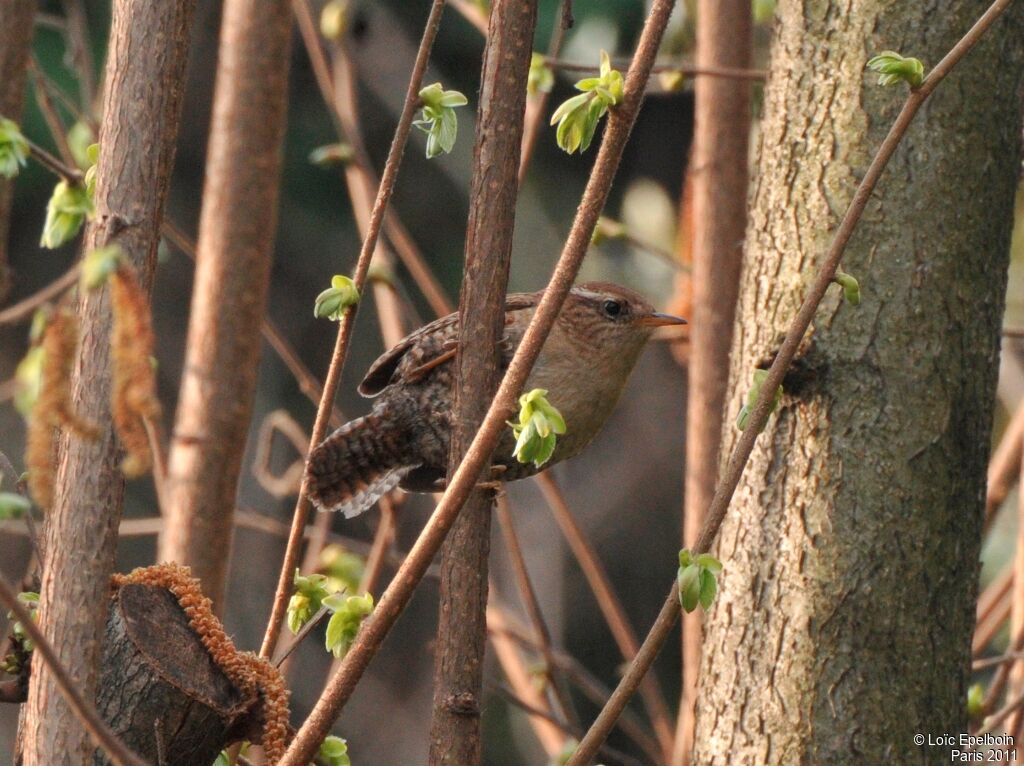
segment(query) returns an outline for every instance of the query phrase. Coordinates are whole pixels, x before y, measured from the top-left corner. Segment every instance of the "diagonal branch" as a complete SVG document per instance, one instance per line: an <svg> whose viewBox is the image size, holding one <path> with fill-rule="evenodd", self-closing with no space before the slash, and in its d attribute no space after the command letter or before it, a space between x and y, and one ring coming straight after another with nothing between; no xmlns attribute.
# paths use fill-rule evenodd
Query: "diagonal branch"
<svg viewBox="0 0 1024 766"><path fill-rule="evenodd" d="M363 623L359 636L286 753L281 766L296 766L307 762L337 717L378 648L404 608L474 486L513 410L518 396L583 262L596 222L605 203L624 148L641 105L644 89L674 3L670 0L655 0L626 79L624 102L611 113L604 137L568 240L549 283L482 424L421 535L372 614Z"/></svg>
<svg viewBox="0 0 1024 766"><path fill-rule="evenodd" d="M760 395L726 468L708 510L705 525L693 548L694 553L706 553L714 542L758 435L769 417L774 393L782 381L838 268L846 247L884 170L921 106L938 85L981 38L1013 0L996 0L965 35L935 67L918 88L911 90L901 110L866 171L823 259L822 264L762 384ZM674 581L662 609L636 657L567 766L582 766L589 763L610 731L616 719L651 666L673 627L680 612L677 587Z"/></svg>
<svg viewBox="0 0 1024 766"><path fill-rule="evenodd" d="M353 278L358 290L362 290L385 215L394 187L405 146L410 132L415 111L420 101L418 94L427 65L430 51L439 26L445 0L433 0L410 80L401 116L391 145L383 174ZM311 506L303 484L294 513L292 526L270 616L260 652L261 657L270 658L279 637L286 611L294 569L298 563L305 526ZM311 448L320 443L326 435L331 407L339 384L357 310L358 304L346 313L340 325L332 358L324 385L323 395L311 435Z"/></svg>

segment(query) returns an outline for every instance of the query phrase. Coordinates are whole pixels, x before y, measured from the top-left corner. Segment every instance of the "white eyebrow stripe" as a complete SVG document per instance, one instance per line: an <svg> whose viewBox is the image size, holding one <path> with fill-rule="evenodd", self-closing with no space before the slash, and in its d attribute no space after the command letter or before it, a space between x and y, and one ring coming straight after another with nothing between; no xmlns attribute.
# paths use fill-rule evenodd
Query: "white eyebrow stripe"
<svg viewBox="0 0 1024 766"><path fill-rule="evenodd" d="M583 297L595 300L610 299L613 297L608 293L596 292L580 288L576 288L575 292L582 297Z"/></svg>

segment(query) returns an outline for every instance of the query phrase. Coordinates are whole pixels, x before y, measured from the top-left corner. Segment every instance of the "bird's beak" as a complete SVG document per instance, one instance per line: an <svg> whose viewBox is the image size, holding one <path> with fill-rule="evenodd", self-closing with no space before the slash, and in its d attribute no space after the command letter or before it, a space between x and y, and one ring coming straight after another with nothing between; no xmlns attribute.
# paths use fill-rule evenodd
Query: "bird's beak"
<svg viewBox="0 0 1024 766"><path fill-rule="evenodd" d="M655 327L675 325L684 325L688 322L684 319L673 315L657 312L652 313L638 318L636 323L642 326Z"/></svg>

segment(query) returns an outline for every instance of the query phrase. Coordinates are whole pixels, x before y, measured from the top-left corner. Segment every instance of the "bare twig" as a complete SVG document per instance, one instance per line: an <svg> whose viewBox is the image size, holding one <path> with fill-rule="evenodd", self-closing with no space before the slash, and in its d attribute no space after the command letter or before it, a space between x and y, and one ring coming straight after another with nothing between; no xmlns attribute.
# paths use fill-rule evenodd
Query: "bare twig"
<svg viewBox="0 0 1024 766"><path fill-rule="evenodd" d="M90 735L95 744L106 752L116 764L131 766L146 766L145 761L125 746L107 726L91 703L83 697L75 681L58 659L52 647L4 577L0 577L0 603L11 612L34 643L34 653L41 657L74 715Z"/></svg>
<svg viewBox="0 0 1024 766"><path fill-rule="evenodd" d="M263 317L261 321L261 331L264 338L288 369L297 382L302 393L315 404L319 404L323 391L322 385L304 364L299 356L280 330L269 318ZM170 220L164 220L161 229L162 235L172 244L182 252L194 263L196 259L196 246L194 241L187 236L183 230ZM339 408L332 407L330 424L338 426L345 420Z"/></svg>
<svg viewBox="0 0 1024 766"><path fill-rule="evenodd" d="M353 278L358 289L362 289L384 217L385 212L393 191L401 159L419 100L419 92L433 42L439 26L445 0L434 0L414 66L398 126L390 148L380 186ZM303 532L311 506L305 491L301 490L294 514L292 530L287 546L271 614L260 652L261 656L270 657L278 638L285 613L292 575L299 556ZM326 434L330 407L336 393L347 352L358 304L347 312L341 322L331 362L324 385L324 392L311 435L311 448L320 443Z"/></svg>
<svg viewBox="0 0 1024 766"><path fill-rule="evenodd" d="M287 752L281 766L298 766L304 764L335 719L384 638L404 608L470 492L515 407L516 400L573 283L583 259L642 100L644 88L673 5L672 0L655 0L625 82L625 97L621 105L611 112L602 143L568 240L554 272L479 431L431 517L406 560L371 615L363 622L359 635Z"/></svg>
<svg viewBox="0 0 1024 766"><path fill-rule="evenodd" d="M556 667L553 654L551 635L539 603L536 592L529 574L513 521L507 495L503 494L497 498L496 508L498 520L514 572L520 595L534 630L536 645L544 659L547 681L546 685L552 692L552 696L561 709L563 718L572 719L572 724L578 724L569 696L564 692L554 671Z"/></svg>
<svg viewBox="0 0 1024 766"><path fill-rule="evenodd" d="M326 606L322 606L305 624L289 643L287 647L283 650L278 658L274 660L273 664L277 667L281 667L298 646L316 627L323 619L328 614L329 610Z"/></svg>
<svg viewBox="0 0 1024 766"><path fill-rule="evenodd" d="M550 97L549 92L539 91L527 100L527 108L524 124L524 133L521 147L520 166L518 174L518 185L522 186L538 139L546 121L546 107ZM573 0L562 0L557 10L558 18L554 26L548 49L548 58L556 58L561 51L568 25L572 23L571 5Z"/></svg>
<svg viewBox="0 0 1024 766"><path fill-rule="evenodd" d="M990 460L987 476L984 529L988 529L995 517L996 512L1005 500L1014 484L1019 477L1022 449L1024 445L1024 401L1016 409L1004 430Z"/></svg>
<svg viewBox="0 0 1024 766"><path fill-rule="evenodd" d="M763 382L763 387L743 433L738 441L708 510L704 528L693 548L694 553L706 553L714 541L757 438L769 415L774 392L781 383L837 270L846 247L884 170L921 106L942 80L979 40L1012 0L996 0L965 35L935 67L918 88L911 90L901 110L866 171L824 257L822 264ZM652 629L609 701L566 766L582 766L588 763L608 734L614 721L635 691L671 632L680 611L677 588L674 581Z"/></svg>
<svg viewBox="0 0 1024 766"><path fill-rule="evenodd" d="M35 89L36 101L47 125L64 163L69 166L74 166L74 156L69 145L64 124L51 98L50 90L44 84L47 79L41 66L34 57L30 62L29 67L37 86Z"/></svg>
<svg viewBox="0 0 1024 766"><path fill-rule="evenodd" d="M693 66L684 64L663 64L652 67L652 73L664 73L677 72L685 76L696 77L709 77L761 81L767 79L767 72L763 70L733 67L702 65ZM599 71L596 65L570 62L547 56L544 62L552 68L568 72L593 73ZM613 66L622 68L627 62L619 61L614 61Z"/></svg>
<svg viewBox="0 0 1024 766"><path fill-rule="evenodd" d="M626 613L596 552L569 508L561 490L549 474L545 473L536 477L536 481L558 525L581 569L624 660L629 663L636 655L640 644L635 632L628 619ZM673 731L667 705L656 678L650 675L641 684L640 693L655 730L663 755L670 753L673 740Z"/></svg>
<svg viewBox="0 0 1024 766"><path fill-rule="evenodd" d="M30 318L39 307L46 303L55 299L76 284L79 274L79 265L76 263L60 277L35 293L0 311L0 325L13 324Z"/></svg>

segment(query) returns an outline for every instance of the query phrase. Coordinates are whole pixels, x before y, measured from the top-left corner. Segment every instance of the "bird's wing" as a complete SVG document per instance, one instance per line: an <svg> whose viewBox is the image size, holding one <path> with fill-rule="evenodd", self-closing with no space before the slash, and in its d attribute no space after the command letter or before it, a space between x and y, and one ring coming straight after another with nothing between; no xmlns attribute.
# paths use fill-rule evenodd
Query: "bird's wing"
<svg viewBox="0 0 1024 766"><path fill-rule="evenodd" d="M378 395L390 384L400 379L413 383L430 371L450 361L455 356L457 339L458 313L453 313L436 320L413 332L381 356L372 364L357 390L362 396L372 397ZM513 312L532 307L536 299L533 294L512 294L506 298L506 312ZM503 343L503 361L506 366L517 343Z"/></svg>

